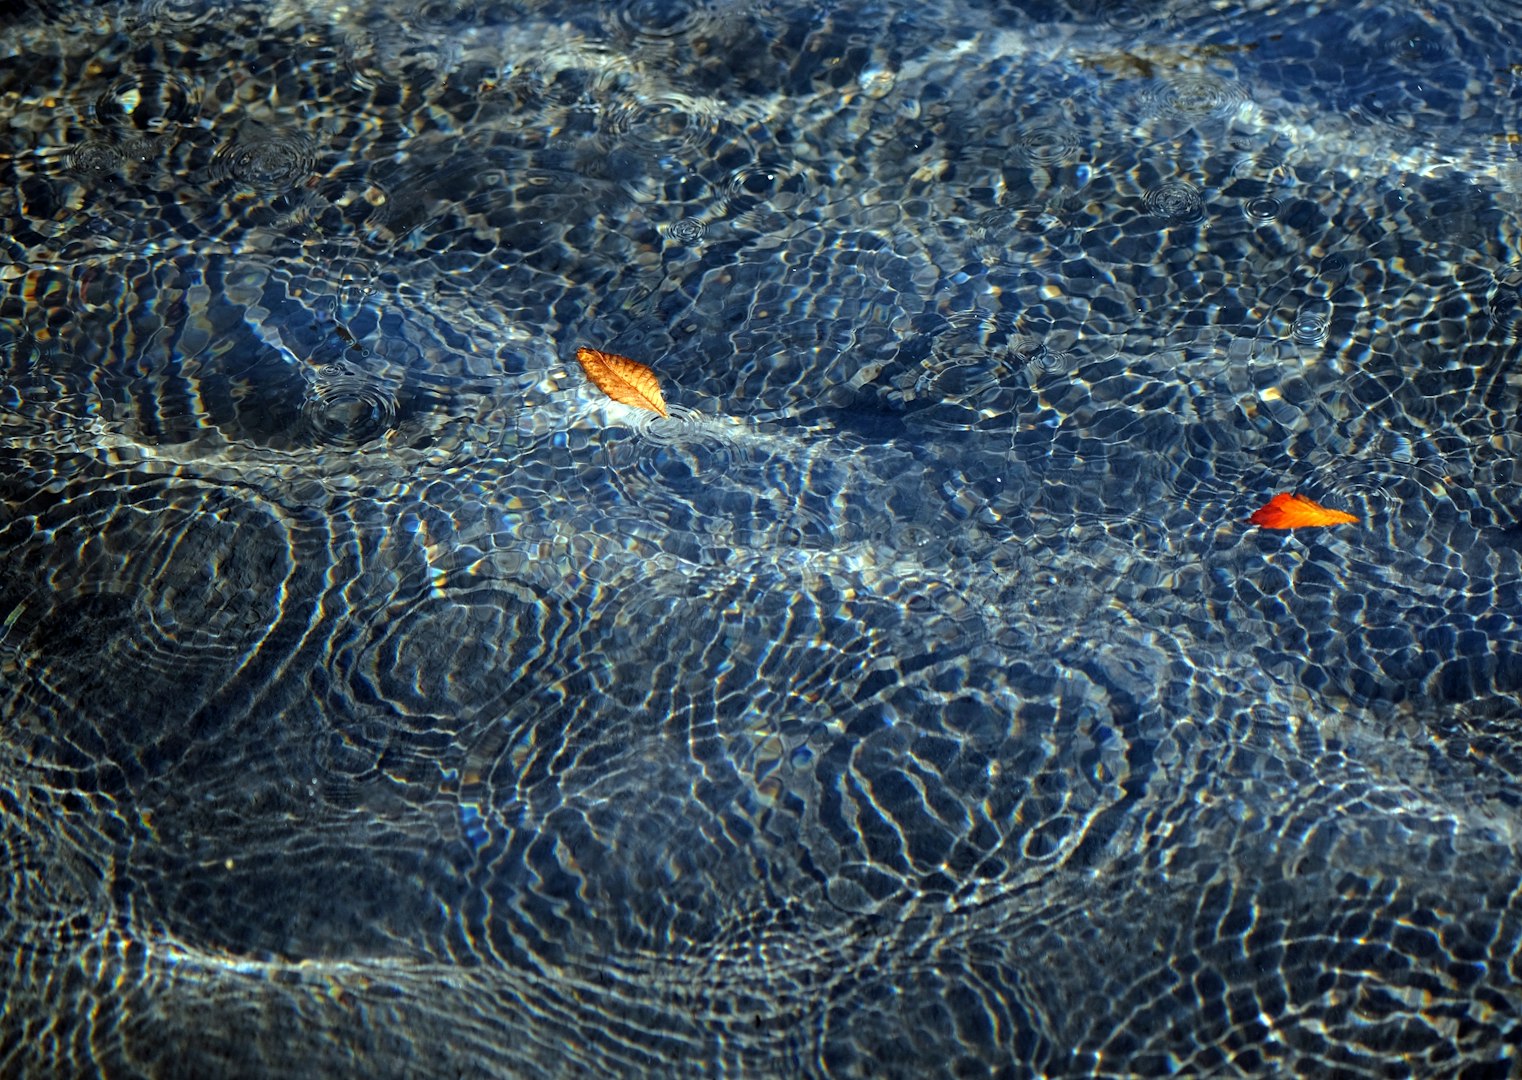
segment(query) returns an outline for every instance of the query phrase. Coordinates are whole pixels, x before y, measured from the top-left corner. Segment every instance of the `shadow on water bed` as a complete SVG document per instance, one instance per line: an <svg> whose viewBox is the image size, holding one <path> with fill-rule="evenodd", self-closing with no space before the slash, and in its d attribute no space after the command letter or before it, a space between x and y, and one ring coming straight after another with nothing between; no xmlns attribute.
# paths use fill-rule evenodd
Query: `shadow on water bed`
<svg viewBox="0 0 1522 1080"><path fill-rule="evenodd" d="M715 2L140 3L35 6L1 31L0 528L9 570L0 584L0 938L7 952L0 1074L57 1076L1510 1076L1521 1034L1522 659L1518 163L1522 57L1480 5L1295 7ZM576 363L581 346L648 364L670 416L609 400ZM1247 519L1276 493L1299 492L1358 521L1275 532Z"/></svg>

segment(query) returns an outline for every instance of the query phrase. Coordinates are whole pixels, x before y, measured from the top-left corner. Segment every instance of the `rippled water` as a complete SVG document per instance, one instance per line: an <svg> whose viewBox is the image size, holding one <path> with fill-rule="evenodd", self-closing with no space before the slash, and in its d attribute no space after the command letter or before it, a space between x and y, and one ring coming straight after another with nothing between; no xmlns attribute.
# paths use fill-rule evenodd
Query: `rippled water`
<svg viewBox="0 0 1522 1080"><path fill-rule="evenodd" d="M44 3L0 30L0 470L7 573L0 578L0 936L5 948L0 1076L1510 1076L1522 1036L1522 335L1522 12L1502 3L1283 5L730 0ZM636 358L662 380L668 418L608 401L575 364L579 345ZM1287 490L1359 516L1357 525L1273 532L1246 519Z"/></svg>

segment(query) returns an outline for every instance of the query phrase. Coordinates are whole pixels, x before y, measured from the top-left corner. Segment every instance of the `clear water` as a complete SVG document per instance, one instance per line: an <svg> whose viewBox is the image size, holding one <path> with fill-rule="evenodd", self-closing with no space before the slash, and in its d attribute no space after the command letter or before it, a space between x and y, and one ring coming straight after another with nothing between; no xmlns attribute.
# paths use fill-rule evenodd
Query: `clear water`
<svg viewBox="0 0 1522 1080"><path fill-rule="evenodd" d="M1204 4L658 0L50 3L7 14L0 40L0 541L0 936L5 958L0 1074L20 1076L1507 1076L1522 1038L1522 594L1521 10L1503 3ZM668 418L609 401L576 366L579 345L634 357L662 380ZM1358 524L1271 532L1246 519L1286 490L1358 515Z"/></svg>

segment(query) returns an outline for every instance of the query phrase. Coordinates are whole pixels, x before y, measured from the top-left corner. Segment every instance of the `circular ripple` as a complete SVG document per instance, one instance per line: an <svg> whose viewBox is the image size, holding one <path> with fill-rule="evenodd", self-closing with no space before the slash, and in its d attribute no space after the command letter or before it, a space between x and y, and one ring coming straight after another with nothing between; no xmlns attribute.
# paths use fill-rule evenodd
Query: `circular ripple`
<svg viewBox="0 0 1522 1080"><path fill-rule="evenodd" d="M1281 154L1270 152L1245 155L1232 166L1231 174L1234 178L1246 180L1258 180L1266 183L1281 182L1285 179L1285 160Z"/></svg>
<svg viewBox="0 0 1522 1080"><path fill-rule="evenodd" d="M67 170L82 178L99 178L118 173L124 164L123 154L115 144L102 140L89 140L73 148L67 158Z"/></svg>
<svg viewBox="0 0 1522 1080"><path fill-rule="evenodd" d="M701 241L706 231L706 225L700 218L681 218L666 228L667 235L674 240L684 244L694 244Z"/></svg>
<svg viewBox="0 0 1522 1080"><path fill-rule="evenodd" d="M166 135L133 135L121 141L120 150L124 160L146 164L162 158L170 147L171 141Z"/></svg>
<svg viewBox="0 0 1522 1080"><path fill-rule="evenodd" d="M1008 370L991 356L947 361L938 356L932 367L921 375L914 385L914 397L921 399L931 399L939 401L971 401L1000 386L1000 377ZM937 352L942 348L938 341Z"/></svg>
<svg viewBox="0 0 1522 1080"><path fill-rule="evenodd" d="M1204 204L1199 190L1184 181L1173 181L1148 190L1143 199L1148 212L1177 223L1190 223L1203 218Z"/></svg>
<svg viewBox="0 0 1522 1080"><path fill-rule="evenodd" d="M346 778L360 778L376 772L390 739L390 717L377 709L376 714L369 717L349 718L346 722L335 720L331 726L314 737L314 757L326 772Z"/></svg>
<svg viewBox="0 0 1522 1080"><path fill-rule="evenodd" d="M706 428L703 418L690 410L677 408L665 419L653 418L655 422L641 427L642 445L635 449L639 459L634 464L637 472L660 486L662 491L680 496L695 484L719 482L730 473L736 460L736 447Z"/></svg>
<svg viewBox="0 0 1522 1080"><path fill-rule="evenodd" d="M167 707L156 696L172 685L192 698L175 706L193 707L196 693L214 693L259 652L282 617L282 602L298 569L293 528L272 505L251 499L242 488L193 484L153 477L136 477L114 489L98 489L45 505L29 517L23 504L13 518L6 539L24 540L23 530L48 542L16 545L17 552L32 550L47 563L30 576L42 585L23 598L5 635L6 646L34 653L41 677L37 709L96 715L103 706L112 714L137 695L148 695L156 709Z"/></svg>
<svg viewBox="0 0 1522 1080"><path fill-rule="evenodd" d="M1204 74L1182 74L1164 79L1158 79L1139 93L1139 105L1144 115L1189 121L1195 121L1231 115L1248 99L1245 91L1236 82Z"/></svg>
<svg viewBox="0 0 1522 1080"><path fill-rule="evenodd" d="M1068 371L1073 367L1075 358L1072 352L1044 339L1024 338L1018 348L1018 352L1024 359L1026 366L1034 373L1056 374Z"/></svg>
<svg viewBox="0 0 1522 1080"><path fill-rule="evenodd" d="M1074 229L1070 222L1046 206L1020 208L996 208L979 215L973 225L974 252L985 262L1026 267L1035 259L1055 254L1073 241Z"/></svg>
<svg viewBox="0 0 1522 1080"><path fill-rule="evenodd" d="M315 163L315 148L311 139L299 133L275 133L271 132L240 139L219 149L214 157L212 169L217 178L234 180L262 190L280 190L290 187L310 174Z"/></svg>
<svg viewBox="0 0 1522 1080"><path fill-rule="evenodd" d="M978 309L949 313L943 327L933 331L930 350L917 375L913 369L894 381L902 390L904 402L913 402L918 426L936 430L972 430L993 415L1013 416L1029 405L1030 393L1026 351L1031 341L1018 333L1016 318L1008 313Z"/></svg>
<svg viewBox="0 0 1522 1080"><path fill-rule="evenodd" d="M1077 157L1081 148L1081 142L1076 132L1061 124L1027 126L1016 133L1014 140L1014 147L1017 154L1030 164L1049 167L1066 163Z"/></svg>
<svg viewBox="0 0 1522 1080"><path fill-rule="evenodd" d="M935 334L930 355L925 362L925 370L914 383L914 396L959 400L974 398L998 386L1001 378L1025 368L1029 357L1021 350L1031 347L1031 340L1019 334L1017 318L1010 313L973 309L947 314L944 325Z"/></svg>
<svg viewBox="0 0 1522 1080"><path fill-rule="evenodd" d="M446 30L459 28L472 24L480 16L475 0L420 0L405 8L401 14L402 22L411 27L430 30Z"/></svg>
<svg viewBox="0 0 1522 1080"><path fill-rule="evenodd" d="M42 360L42 352L32 334L24 334L17 337L0 337L0 373L7 377L29 376L37 370Z"/></svg>
<svg viewBox="0 0 1522 1080"><path fill-rule="evenodd" d="M1319 308L1303 307L1296 312L1291 324L1291 334L1295 343L1304 346L1314 346L1324 344L1329 336L1330 313Z"/></svg>
<svg viewBox="0 0 1522 1080"><path fill-rule="evenodd" d="M929 427L946 430L963 430L986 422L990 415L1013 415L1027 408L1031 399L1031 387L1044 376L1065 371L1073 365L1073 353L1042 336L1023 331L1021 321L1006 312L994 312L977 309L951 313L941 328L935 330L930 354L912 385L900 381L905 400L918 402L930 411L917 422Z"/></svg>
<svg viewBox="0 0 1522 1080"><path fill-rule="evenodd" d="M191 26L208 21L215 16L220 5L208 4L203 0L144 0L141 9L141 17L145 22L163 24L177 29Z"/></svg>
<svg viewBox="0 0 1522 1080"><path fill-rule="evenodd" d="M92 103L93 120L104 125L126 125L142 130L160 131L183 124L193 119L198 108L190 87L177 77L169 73L145 72L118 80Z"/></svg>
<svg viewBox="0 0 1522 1080"><path fill-rule="evenodd" d="M766 232L787 227L791 219L785 215L813 197L813 184L803 170L793 163L757 161L746 164L734 170L722 183L718 211L741 227Z"/></svg>
<svg viewBox="0 0 1522 1080"><path fill-rule="evenodd" d="M1366 524L1373 518L1398 512L1403 505L1423 506L1430 513L1436 500L1433 490L1441 490L1443 475L1441 469L1414 460L1404 448L1396 445L1378 445L1361 449L1357 458L1347 458L1321 472L1325 487L1326 503L1359 515ZM1393 443L1399 440L1391 435L1386 441Z"/></svg>
<svg viewBox="0 0 1522 1080"><path fill-rule="evenodd" d="M716 105L678 92L669 90L647 95L620 93L605 111L605 134L613 144L630 146L656 154L683 154L705 144L718 130L721 122Z"/></svg>
<svg viewBox="0 0 1522 1080"><path fill-rule="evenodd" d="M356 164L344 167L326 175L313 186L309 205L317 226L330 235L337 235L361 226L374 227L384 224L390 216L392 199L389 189L369 175L369 166Z"/></svg>
<svg viewBox="0 0 1522 1080"><path fill-rule="evenodd" d="M721 208L724 213L764 221L768 213L787 212L807 200L813 192L812 184L800 168L791 163L753 162L735 169L721 184Z"/></svg>
<svg viewBox="0 0 1522 1080"><path fill-rule="evenodd" d="M629 447L632 454L640 459L638 468L647 468L654 474L664 474L667 479L704 475L716 479L728 473L735 456L735 447L731 439L739 436L692 409L678 404L668 404L668 417L640 413L633 417L635 428L641 436L640 444Z"/></svg>
<svg viewBox="0 0 1522 1080"><path fill-rule="evenodd" d="M616 6L613 15L615 25L626 32L640 38L664 40L695 35L714 21L714 13L699 0L626 0Z"/></svg>
<svg viewBox="0 0 1522 1080"><path fill-rule="evenodd" d="M727 198L770 200L794 190L797 186L794 180L802 174L795 165L775 162L752 162L733 171L726 179L723 186Z"/></svg>
<svg viewBox="0 0 1522 1080"><path fill-rule="evenodd" d="M351 770L365 768L376 751L384 752L402 726L436 729L447 724L457 730L481 719L497 717L525 679L538 681L559 662L564 663L565 637L577 617L568 605L517 581L439 564L440 555L430 552L427 537L436 531L448 534L448 522L422 505L377 526L394 539L398 561L377 574L377 587L391 591L386 618L365 621L336 645L328 667L346 677L333 685L330 713L358 721L341 738L354 746L327 743L336 763ZM386 744L379 744L365 721L382 716L387 729ZM417 528L424 518L431 520L426 532Z"/></svg>
<svg viewBox="0 0 1522 1080"><path fill-rule="evenodd" d="M326 445L355 448L379 439L396 425L397 403L391 389L348 365L339 364L323 368L312 382L301 409L303 424L314 441Z"/></svg>
<svg viewBox="0 0 1522 1080"><path fill-rule="evenodd" d="M610 440L605 450L611 478L629 504L641 507L641 516L659 521L678 535L705 536L709 542L720 544L806 546L843 533L840 524L831 522L829 503L820 493L838 491L843 479L829 462L798 459L787 445L778 445L745 425L703 415L673 404L668 419L646 414L631 418L638 438Z"/></svg>
<svg viewBox="0 0 1522 1080"><path fill-rule="evenodd" d="M1256 224L1264 224L1273 220L1277 217L1281 209L1281 205L1278 199L1267 196L1260 196L1249 200L1245 203L1243 209L1246 217Z"/></svg>
<svg viewBox="0 0 1522 1080"><path fill-rule="evenodd" d="M1317 275L1324 278L1336 278L1346 274L1351 266L1349 257L1339 252L1334 252L1325 256L1317 266Z"/></svg>
<svg viewBox="0 0 1522 1080"><path fill-rule="evenodd" d="M1511 263L1495 271L1493 284L1489 288L1486 307L1488 316L1494 328L1508 338L1515 338L1522 334L1522 263Z"/></svg>
<svg viewBox="0 0 1522 1080"><path fill-rule="evenodd" d="M1170 17L1148 0L1097 0L1092 7L1093 15L1114 29L1133 32L1149 28L1168 21Z"/></svg>

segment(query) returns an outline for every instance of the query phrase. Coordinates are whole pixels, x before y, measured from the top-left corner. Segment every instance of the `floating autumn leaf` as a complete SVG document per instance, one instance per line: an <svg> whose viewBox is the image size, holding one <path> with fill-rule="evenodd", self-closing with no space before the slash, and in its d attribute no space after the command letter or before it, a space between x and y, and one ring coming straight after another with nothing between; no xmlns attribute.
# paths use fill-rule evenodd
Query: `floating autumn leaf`
<svg viewBox="0 0 1522 1080"><path fill-rule="evenodd" d="M575 357L591 383L615 401L656 413L664 417L668 415L666 404L656 375L649 367L630 358L585 347L579 347Z"/></svg>
<svg viewBox="0 0 1522 1080"><path fill-rule="evenodd" d="M1341 511L1327 508L1301 495L1289 493L1276 494L1266 505L1250 515L1249 522L1270 529L1288 529L1349 523L1357 523L1359 519L1354 515Z"/></svg>

